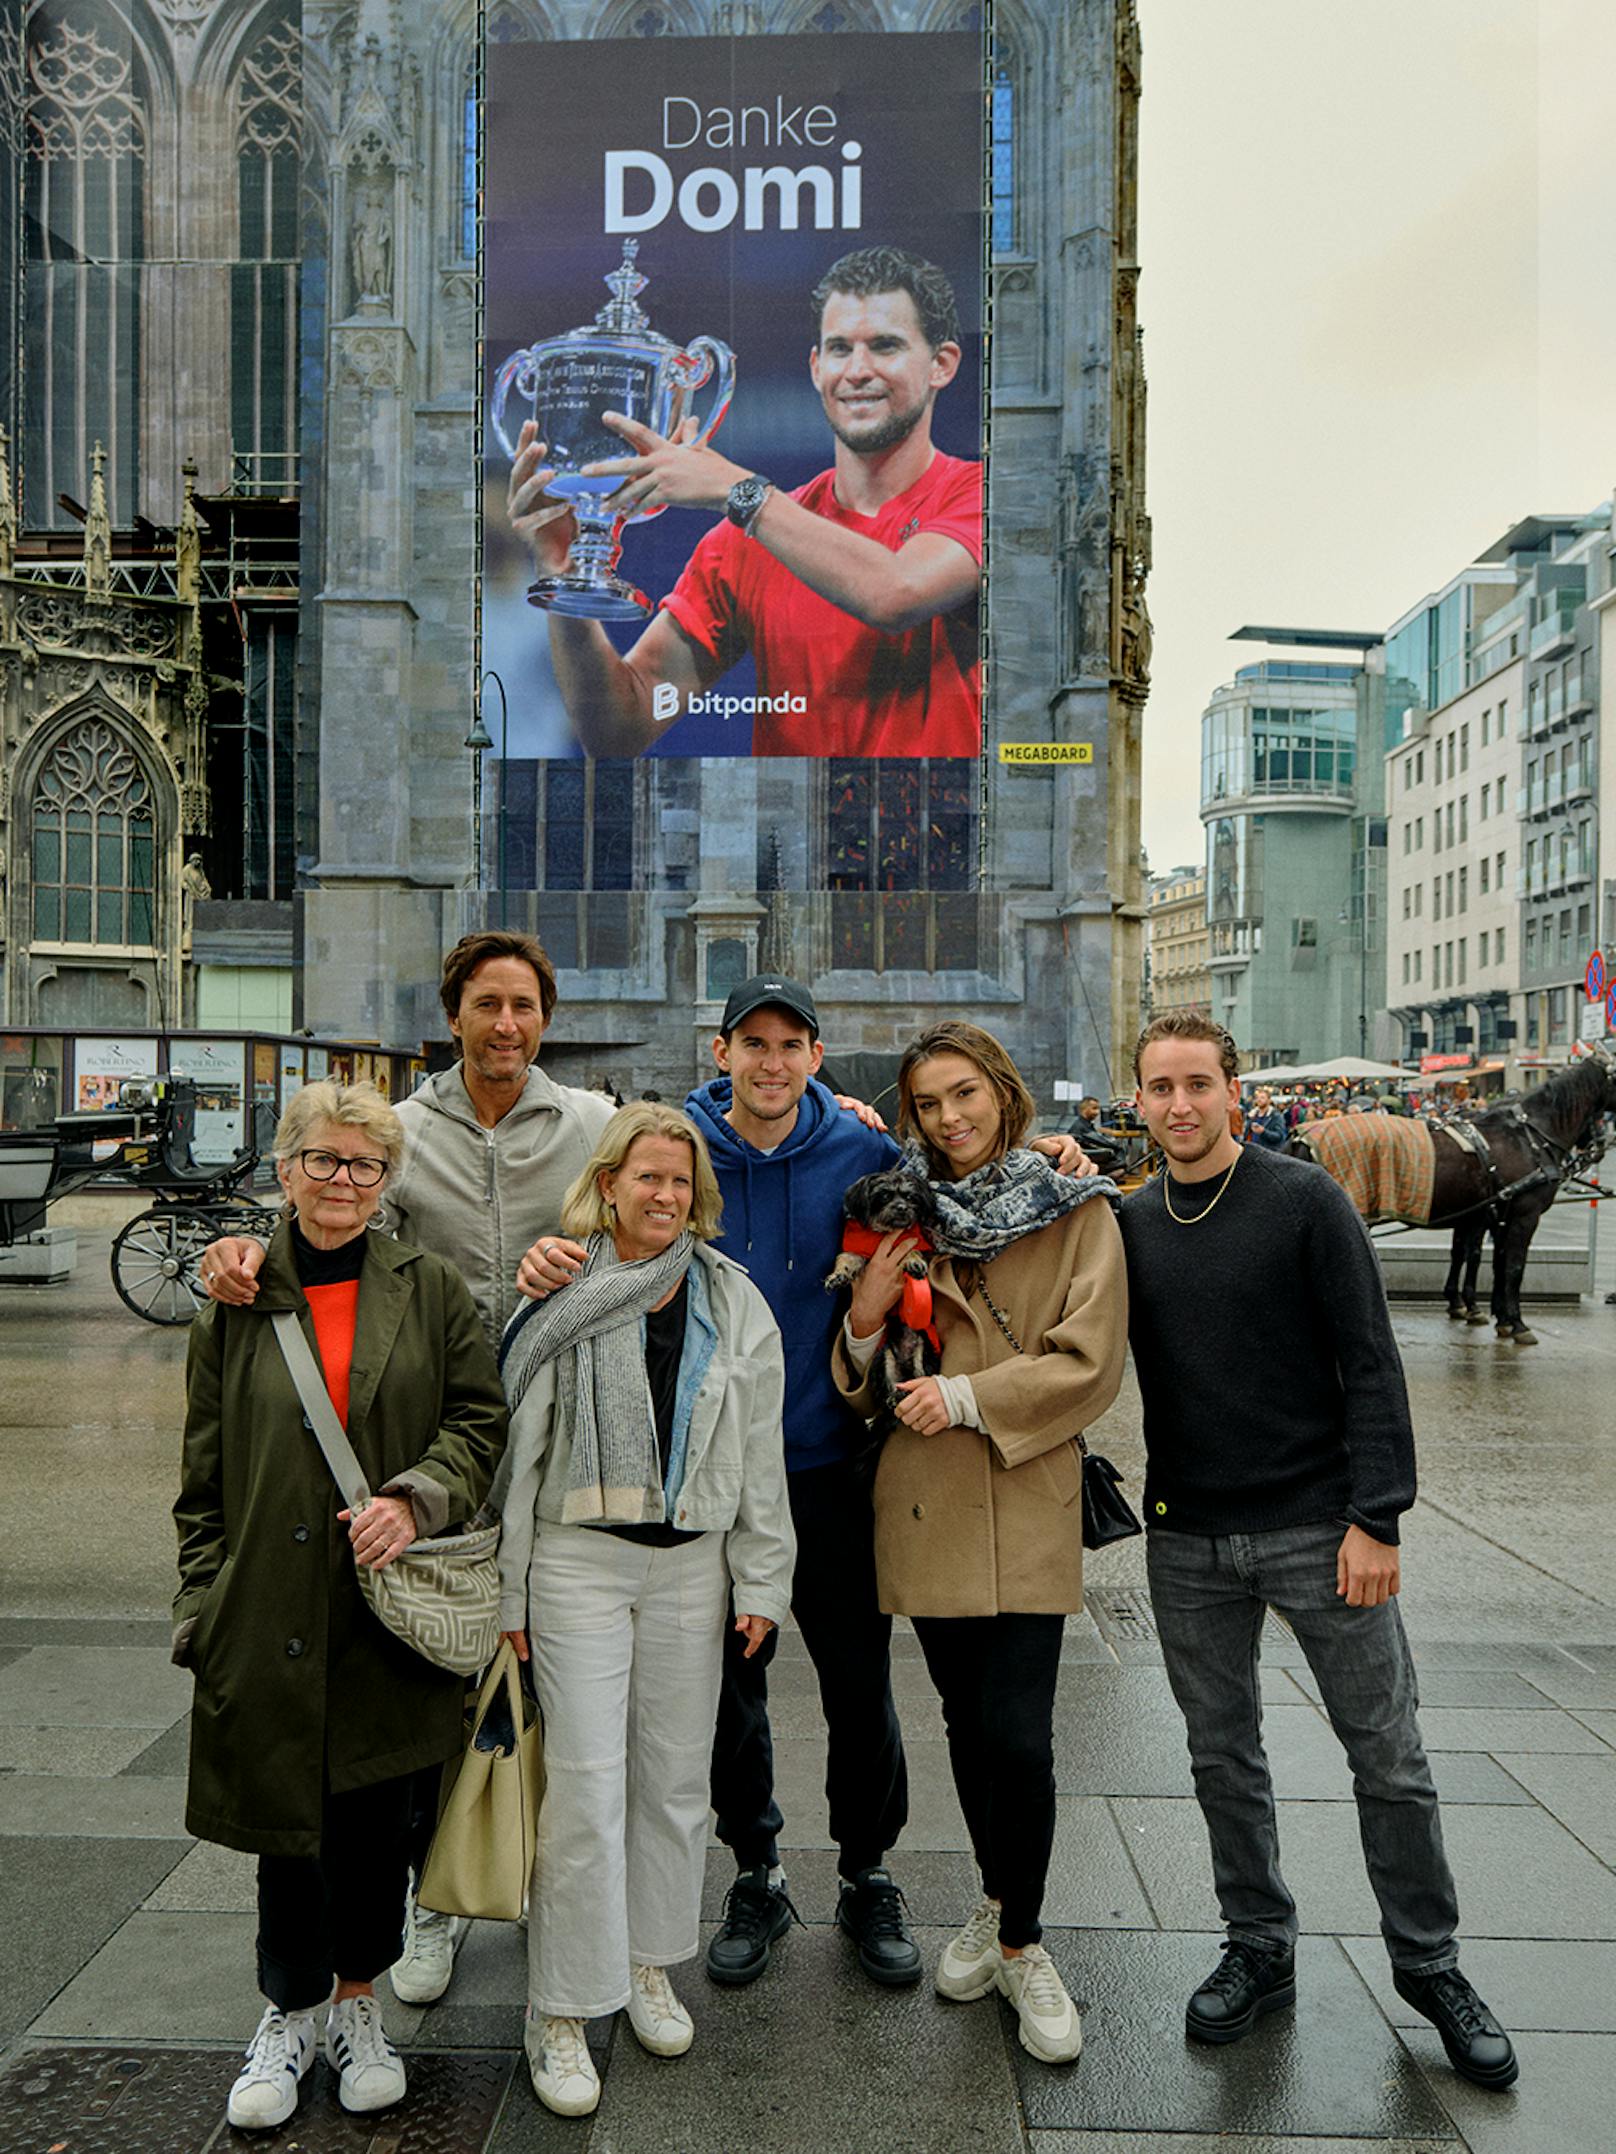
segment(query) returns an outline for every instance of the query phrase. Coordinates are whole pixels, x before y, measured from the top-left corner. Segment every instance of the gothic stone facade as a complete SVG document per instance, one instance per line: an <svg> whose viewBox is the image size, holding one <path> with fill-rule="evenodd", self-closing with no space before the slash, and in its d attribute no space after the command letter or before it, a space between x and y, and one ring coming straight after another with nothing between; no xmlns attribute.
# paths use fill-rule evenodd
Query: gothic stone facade
<svg viewBox="0 0 1616 2154"><path fill-rule="evenodd" d="M558 1070L677 1094L699 1069L727 985L764 962L812 979L830 1039L843 1048L897 1046L928 1013L973 1008L1005 1036L1043 1091L1062 1073L1096 1083L1138 1019L1143 909L1138 843L1139 729L1149 667L1142 371L1137 323L1134 183L1140 47L1126 0L994 9L994 75L1013 112L1014 190L992 265L990 781L963 806L944 777L911 772L899 807L826 765L707 760L511 769L498 799L504 889L468 888L470 651L460 644L475 553L471 387L464 327L471 262L455 248L445 117L471 55L464 34L432 8L362 9L353 42L339 51L340 10L308 8L310 107L322 85L330 262L323 476L315 487L320 528L318 857L305 907L305 1013L312 1024L403 1038L433 1032L436 955L463 927L489 916L539 928L562 965L563 1002L545 1053ZM494 38L944 28L981 22L959 5L533 7L510 0L490 10ZM980 861L980 893L850 887L848 819L869 818L865 860L903 850L883 815L953 827ZM1011 773L995 763L999 740L1091 740L1093 765ZM385 173L393 256L362 276L360 193Z"/></svg>
<svg viewBox="0 0 1616 2154"><path fill-rule="evenodd" d="M677 1094L699 1069L727 983L763 962L812 979L831 1039L843 1048L896 1046L927 1013L972 1009L1006 1038L1047 1102L1055 1076L1101 1086L1138 1017L1143 907L1138 837L1139 729L1149 670L1143 380L1136 312L1135 157L1140 78L1134 0L1005 0L990 11L1000 185L991 282L989 710L982 785L919 764L889 781L807 764L673 761L489 768L486 803L473 800L477 482L475 215L466 189L480 22L473 0L304 0L300 12L299 437L275 430L279 149L259 97L267 176L251 169L244 65L286 11L188 0L49 0L81 35L122 23L143 124L194 145L161 184L207 198L169 216L175 297L138 315L134 453L113 452L113 520L178 515L182 455L198 456L204 492L228 493L248 431L259 491L280 447L292 452L300 534L295 732L275 813L287 819L301 1020L320 1032L407 1042L441 1032L433 986L443 948L486 917L535 924L557 952L564 995L546 1055L562 1073ZM980 28L981 10L954 0L802 0L795 7L706 0L490 0L492 39ZM155 870L160 964L182 972L181 837ZM1038 771L998 766L999 741L1090 740L1093 764ZM8 913L7 1005L17 1020L34 1009L16 907ZM213 353L231 349L233 384L252 346L253 396L224 391ZM968 855L978 874L924 872L929 828L947 866ZM273 920L281 890L231 888ZM211 266L186 282L186 244Z"/></svg>

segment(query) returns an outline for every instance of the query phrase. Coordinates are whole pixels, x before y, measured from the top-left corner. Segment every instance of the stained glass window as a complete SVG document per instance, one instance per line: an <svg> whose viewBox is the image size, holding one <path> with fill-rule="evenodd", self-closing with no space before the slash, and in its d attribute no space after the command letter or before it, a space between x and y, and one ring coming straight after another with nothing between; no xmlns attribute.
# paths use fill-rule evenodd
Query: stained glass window
<svg viewBox="0 0 1616 2154"><path fill-rule="evenodd" d="M638 765L628 760L510 760L495 764L497 799L492 870L512 923L530 912L557 966L621 969L633 963L635 928L645 909L635 896L634 849Z"/></svg>
<svg viewBox="0 0 1616 2154"><path fill-rule="evenodd" d="M468 261L475 259L477 240L479 115L478 108L477 64L475 57L467 68L461 102L460 213L459 242L461 260Z"/></svg>
<svg viewBox="0 0 1616 2154"><path fill-rule="evenodd" d="M995 254L1015 252L1017 234L1016 199L1015 83L1009 67L1000 61L995 67L991 96L991 164L990 169L991 247Z"/></svg>
<svg viewBox="0 0 1616 2154"><path fill-rule="evenodd" d="M144 89L129 39L79 0L49 0L35 11L27 27L24 197L26 276L25 453L28 521L38 526L72 528L76 520L58 501L58 494L82 497L96 439L108 445L107 494L113 521L128 523L138 508L140 278L145 249L145 165L148 137Z"/></svg>
<svg viewBox="0 0 1616 2154"><path fill-rule="evenodd" d="M833 966L880 972L897 970L977 970L980 964L979 907L975 894L978 771L974 760L890 758L833 760L827 764L827 888L830 893Z"/></svg>
<svg viewBox="0 0 1616 2154"><path fill-rule="evenodd" d="M298 187L300 159L302 42L296 15L288 8L266 30L245 60L237 83L238 260L232 265L231 406L233 485L236 490L285 496L296 492L299 301Z"/></svg>
<svg viewBox="0 0 1616 2154"><path fill-rule="evenodd" d="M33 810L34 933L36 940L149 948L154 942L154 823L152 798L146 777L130 748L100 719L89 719L59 742L40 775Z"/></svg>

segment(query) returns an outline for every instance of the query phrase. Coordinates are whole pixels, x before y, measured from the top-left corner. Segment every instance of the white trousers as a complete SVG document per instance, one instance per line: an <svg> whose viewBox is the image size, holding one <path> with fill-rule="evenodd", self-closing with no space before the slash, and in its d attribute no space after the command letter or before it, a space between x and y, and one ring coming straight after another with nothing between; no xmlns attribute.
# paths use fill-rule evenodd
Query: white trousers
<svg viewBox="0 0 1616 2154"><path fill-rule="evenodd" d="M708 1781L730 1581L722 1532L664 1549L632 1542L597 1528L541 1525L529 1574L531 1638L536 1689L544 1714L547 1790L541 1812L529 1911L529 2004L536 2015L589 2018L614 2012L629 2001L629 1962L670 1966L697 1952L708 1815Z"/></svg>

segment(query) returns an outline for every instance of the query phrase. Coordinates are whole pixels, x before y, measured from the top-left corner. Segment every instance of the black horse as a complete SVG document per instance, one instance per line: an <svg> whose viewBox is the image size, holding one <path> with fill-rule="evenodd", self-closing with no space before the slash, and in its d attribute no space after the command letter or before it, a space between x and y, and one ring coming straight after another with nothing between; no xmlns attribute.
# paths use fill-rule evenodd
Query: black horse
<svg viewBox="0 0 1616 2154"><path fill-rule="evenodd" d="M1474 1311L1474 1290L1483 1239L1490 1234L1494 1255L1491 1312L1498 1336L1525 1347L1538 1341L1521 1316L1521 1286L1529 1248L1539 1222L1567 1177L1592 1165L1604 1148L1601 1118L1616 1111L1616 1061L1598 1045L1519 1100L1468 1111L1463 1132L1448 1122L1432 1126L1435 1168L1430 1220L1412 1223L1453 1227L1453 1249L1445 1294L1451 1315L1484 1322ZM1480 1141L1474 1149L1464 1140L1467 1131Z"/></svg>
<svg viewBox="0 0 1616 2154"><path fill-rule="evenodd" d="M1616 1111L1616 1063L1598 1046L1521 1099L1470 1112L1466 1119L1487 1144L1488 1160L1461 1153L1475 1193L1457 1218L1445 1202L1443 1160L1454 1155L1456 1140L1439 1126L1432 1224L1454 1224L1449 1271L1444 1291L1450 1317L1485 1322L1476 1307L1475 1291L1483 1240L1490 1235L1493 1247L1491 1314L1498 1336L1526 1346L1538 1341L1521 1317L1520 1290L1530 1244L1539 1221L1568 1177L1591 1167L1604 1150L1603 1116Z"/></svg>

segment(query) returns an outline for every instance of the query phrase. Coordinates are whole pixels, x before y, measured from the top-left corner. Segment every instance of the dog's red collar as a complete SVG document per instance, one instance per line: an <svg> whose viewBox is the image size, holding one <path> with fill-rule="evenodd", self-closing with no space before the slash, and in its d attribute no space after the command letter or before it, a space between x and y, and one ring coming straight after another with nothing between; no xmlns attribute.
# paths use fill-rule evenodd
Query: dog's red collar
<svg viewBox="0 0 1616 2154"><path fill-rule="evenodd" d="M933 1320L932 1290L929 1279L905 1274L899 1308L902 1321L910 1329L924 1334L940 1354L942 1345ZM868 1257L875 1252L885 1236L873 1230L846 1219L843 1229L842 1248L846 1252ZM913 1248L929 1254L933 1246L919 1227L906 1230L912 1238Z"/></svg>

